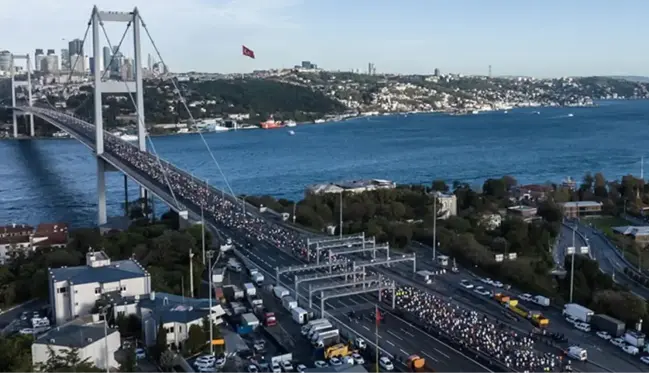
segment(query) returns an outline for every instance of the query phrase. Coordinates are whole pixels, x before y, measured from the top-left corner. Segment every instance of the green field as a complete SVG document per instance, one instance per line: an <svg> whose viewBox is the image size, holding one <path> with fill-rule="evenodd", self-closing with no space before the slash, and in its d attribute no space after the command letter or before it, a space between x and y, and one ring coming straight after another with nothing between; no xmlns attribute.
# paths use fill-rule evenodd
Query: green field
<svg viewBox="0 0 649 373"><path fill-rule="evenodd" d="M633 246L631 240L613 232L612 227L635 225L634 224L622 218L607 216L609 217L590 218L586 220L592 224L592 225L604 233L622 252L624 256L629 262L638 267L640 261L643 270L649 268L649 253L645 250L641 250L640 254Z"/></svg>
<svg viewBox="0 0 649 373"><path fill-rule="evenodd" d="M633 224L622 218L609 216L607 217L602 217L590 218L586 220L592 224L592 225L603 232L610 237L614 237L615 233L613 232L612 227L624 226L633 225Z"/></svg>

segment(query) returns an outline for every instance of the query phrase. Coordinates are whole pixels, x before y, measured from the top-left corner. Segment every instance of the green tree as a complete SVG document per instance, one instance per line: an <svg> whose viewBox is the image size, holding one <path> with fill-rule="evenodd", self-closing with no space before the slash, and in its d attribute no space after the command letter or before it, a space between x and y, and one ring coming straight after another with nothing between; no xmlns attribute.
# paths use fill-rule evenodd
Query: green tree
<svg viewBox="0 0 649 373"><path fill-rule="evenodd" d="M193 354L203 349L206 344L208 338L202 328L198 325L195 324L190 327L187 341L185 342L185 346L188 351Z"/></svg>
<svg viewBox="0 0 649 373"><path fill-rule="evenodd" d="M165 372L172 372L173 370L174 363L175 357L175 353L170 350L167 349L162 352L158 361L160 366L163 370Z"/></svg>
<svg viewBox="0 0 649 373"><path fill-rule="evenodd" d="M119 370L121 372L135 372L137 367L137 360L136 356L135 351L133 348L129 348L129 349L125 351L125 355L124 360L120 363Z"/></svg>
<svg viewBox="0 0 649 373"><path fill-rule="evenodd" d="M159 360L163 352L167 350L167 332L164 327L162 321L159 321L159 323L156 338L156 342L152 350L155 360Z"/></svg>
<svg viewBox="0 0 649 373"><path fill-rule="evenodd" d="M24 372L31 371L32 369L31 346L33 342L33 337L24 335L17 334L15 335L6 337L4 336L0 337L0 371L5 372Z"/></svg>

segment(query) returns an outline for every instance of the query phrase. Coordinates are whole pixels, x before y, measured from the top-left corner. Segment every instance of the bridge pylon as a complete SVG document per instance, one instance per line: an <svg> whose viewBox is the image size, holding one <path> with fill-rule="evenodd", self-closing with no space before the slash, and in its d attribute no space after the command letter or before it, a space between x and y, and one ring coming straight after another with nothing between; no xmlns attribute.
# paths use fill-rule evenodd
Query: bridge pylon
<svg viewBox="0 0 649 373"><path fill-rule="evenodd" d="M28 93L28 105L31 109L33 103L32 94L31 69L30 54L21 55L11 54L11 61L10 76L11 80L12 102L12 107L16 108L16 87L19 86L26 85ZM27 74L27 82L15 82L15 60L26 60ZM13 120L13 137L17 139L18 135L17 118L16 110L13 110L12 118ZM32 138L34 135L34 121L33 114L29 113L28 115L29 119L29 134Z"/></svg>
<svg viewBox="0 0 649 373"><path fill-rule="evenodd" d="M144 106L144 96L140 34L140 29L142 22L137 8L130 12L101 11L95 6L92 11L91 17L94 71L94 112L97 166L98 225L107 223L105 173L108 168L102 156L104 152L104 133L102 104L102 93L135 93L138 141L138 147L140 151L146 152L146 136ZM126 23L133 26L134 50L134 81L120 81L110 80L110 75L107 80L102 79L106 74L101 73L102 50L101 35L104 22ZM118 50L114 50L109 65L103 68L110 69L115 62L114 57ZM140 196L146 198L146 190L140 186Z"/></svg>

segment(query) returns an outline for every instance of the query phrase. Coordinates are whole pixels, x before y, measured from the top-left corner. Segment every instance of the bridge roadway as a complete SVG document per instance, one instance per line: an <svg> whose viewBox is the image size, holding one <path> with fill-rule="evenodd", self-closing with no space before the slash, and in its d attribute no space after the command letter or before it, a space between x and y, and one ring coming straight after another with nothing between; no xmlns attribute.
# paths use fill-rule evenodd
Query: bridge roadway
<svg viewBox="0 0 649 373"><path fill-rule="evenodd" d="M416 337L426 341L426 351L419 351L413 347L408 353L418 352L432 360L437 359L436 363L446 366L445 371L486 371L486 368L472 361L459 352L444 344L440 341L422 332L424 335ZM134 180L164 201L174 210L179 210L169 192L167 187L136 167L106 151L102 156L105 160L119 170L130 176ZM36 110L34 114L48 121L59 128L67 132L90 148L94 150L94 129L92 125L57 112ZM266 266L274 275L274 267L301 263L296 258L286 253L278 254L278 249L266 243L257 242L253 245L246 245L248 254L252 256L261 267ZM476 302L475 293L467 292L456 286L449 286L446 295L460 300L466 305L493 313L493 304L489 302ZM402 335L400 328L393 330L391 326L386 326L379 331L380 339L387 341L380 346L396 356L404 353L395 347L404 345L403 341L396 343L394 335ZM353 307L359 304L376 302L364 296L356 296L342 299L336 299L326 303L333 308ZM180 202L184 204L193 219L200 219L200 209L191 201L186 200L175 191ZM225 232L232 237L242 237L241 233L234 231L213 219L207 219L214 230ZM366 330L367 325L350 325L355 332L371 341L374 333ZM183 171L165 163L170 168L189 179L190 175ZM637 369L628 369L615 363L615 370L633 371ZM287 276L282 280L289 285L292 281L292 276ZM211 192L223 195L221 191L210 187ZM256 209L249 208L248 213L256 215ZM234 197L225 194L226 198L234 201ZM302 293L307 294L308 289L303 289ZM149 157L154 158L150 153ZM475 306L480 303L480 307Z"/></svg>
<svg viewBox="0 0 649 373"><path fill-rule="evenodd" d="M409 354L419 353L430 360L436 370L454 372L486 372L491 370L430 335L411 326L408 334L402 331L408 324L403 321L395 322L379 327L379 345L390 354L405 359ZM262 269L268 273L274 275L274 267L302 264L298 259L289 254L280 251L266 242L251 242L248 235L236 232L206 215L206 221L214 231L220 231L233 238L239 247L245 247L244 253ZM167 186L162 184L157 180L134 165L112 153L107 142L106 151L100 156L118 170L127 175L166 203L177 212L187 209L191 219L200 219L200 207L185 198L176 191L176 197L183 206L177 206ZM94 125L61 113L46 109L32 108L31 112L66 132L94 151ZM333 309L358 305L376 303L365 296L352 296L354 297L338 298L325 303ZM372 344L375 337L374 330L364 321L347 323L349 328ZM162 162L168 167L189 179L191 176L170 164ZM284 275L281 281L289 286L293 280L292 276ZM301 287L301 294L308 295L308 285ZM219 190L209 186L210 192L223 195ZM247 213L257 215L256 209L250 208ZM224 195L233 202L235 197ZM319 309L318 302L314 302L314 308ZM106 137L113 136L105 132ZM149 153L148 157L155 157Z"/></svg>

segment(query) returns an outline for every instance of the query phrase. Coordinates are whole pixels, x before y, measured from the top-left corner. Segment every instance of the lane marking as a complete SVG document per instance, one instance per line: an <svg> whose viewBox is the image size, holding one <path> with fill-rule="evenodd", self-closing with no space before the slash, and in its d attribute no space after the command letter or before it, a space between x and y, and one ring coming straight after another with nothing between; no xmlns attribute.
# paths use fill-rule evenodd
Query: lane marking
<svg viewBox="0 0 649 373"><path fill-rule="evenodd" d="M391 334L391 335L400 340L404 340L402 338L390 330L388 330L387 333Z"/></svg>
<svg viewBox="0 0 649 373"><path fill-rule="evenodd" d="M404 333L410 336L410 337L414 337L414 334L413 334L406 330L402 328L400 330Z"/></svg>
<svg viewBox="0 0 649 373"><path fill-rule="evenodd" d="M390 344L391 346L395 347L395 344L390 341L391 340L386 340L386 343Z"/></svg>
<svg viewBox="0 0 649 373"><path fill-rule="evenodd" d="M360 303L352 298L349 298L349 301L355 304L355 305L359 305Z"/></svg>
<svg viewBox="0 0 649 373"><path fill-rule="evenodd" d="M438 362L440 361L436 358L427 353L422 351L422 354L436 362Z"/></svg>
<svg viewBox="0 0 649 373"><path fill-rule="evenodd" d="M433 349L440 354L448 359L450 359L449 355L448 355L436 348Z"/></svg>
<svg viewBox="0 0 649 373"><path fill-rule="evenodd" d="M401 352L407 356L411 355L402 349L400 349L400 353Z"/></svg>
<svg viewBox="0 0 649 373"><path fill-rule="evenodd" d="M367 326L363 325L362 327L368 331L369 333L370 330Z"/></svg>

